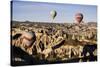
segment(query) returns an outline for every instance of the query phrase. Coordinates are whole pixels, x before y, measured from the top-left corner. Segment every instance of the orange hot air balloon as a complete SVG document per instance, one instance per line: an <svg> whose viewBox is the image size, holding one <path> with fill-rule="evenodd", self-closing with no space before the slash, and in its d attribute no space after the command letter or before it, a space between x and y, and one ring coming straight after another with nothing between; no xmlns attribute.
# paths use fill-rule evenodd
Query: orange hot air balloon
<svg viewBox="0 0 100 67"><path fill-rule="evenodd" d="M75 16L75 21L76 19L77 23L81 23L81 22L83 19L83 14L81 13L76 13Z"/></svg>

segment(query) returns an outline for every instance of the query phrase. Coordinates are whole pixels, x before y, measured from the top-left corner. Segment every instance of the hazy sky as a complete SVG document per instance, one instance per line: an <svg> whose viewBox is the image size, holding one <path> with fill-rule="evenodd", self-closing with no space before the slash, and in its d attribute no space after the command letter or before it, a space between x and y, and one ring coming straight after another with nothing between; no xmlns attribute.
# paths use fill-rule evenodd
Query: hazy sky
<svg viewBox="0 0 100 67"><path fill-rule="evenodd" d="M79 12L83 13L84 17L84 19L82 19L86 22L95 21L97 21L97 6L91 5L81 5L69 4L65 4L49 3L34 2L22 1L13 1L12 6L12 20L21 21L27 21L25 20L30 21L34 21L47 22L51 22L52 20L51 15L50 17L50 12L51 10L55 10L57 11L57 15L54 20L56 22L72 22L74 21L74 17L75 13Z"/></svg>

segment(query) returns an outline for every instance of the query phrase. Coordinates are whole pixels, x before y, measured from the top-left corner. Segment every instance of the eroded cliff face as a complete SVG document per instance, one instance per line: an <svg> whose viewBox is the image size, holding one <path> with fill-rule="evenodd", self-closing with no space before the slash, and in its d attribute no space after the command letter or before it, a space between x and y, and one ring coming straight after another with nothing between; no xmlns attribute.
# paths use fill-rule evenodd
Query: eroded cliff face
<svg viewBox="0 0 100 67"><path fill-rule="evenodd" d="M23 23L19 22L21 23L13 23L12 25L12 29L11 27L12 31L10 32L12 32L11 36L12 40L11 44L12 46L20 48L22 50L28 54L28 55L34 57L32 58L37 58L38 62L40 60L46 60L51 62L62 61L71 60L77 58L81 58L88 57L90 58L86 60L86 61L94 57L95 56L97 56L97 25L96 23L92 23L76 24L66 23L62 24L56 23L34 23L36 22L32 23ZM28 35L22 32L28 32L26 33L30 34L30 32L34 32L34 34L28 37L27 37ZM14 60L12 61L16 61L18 58L16 60L16 56L14 56ZM79 59L79 61L84 61L84 59ZM20 58L20 61L24 61L23 59L21 60ZM96 59L92 61L98 60ZM24 39L23 37L24 34ZM27 45L28 44L30 45Z"/></svg>

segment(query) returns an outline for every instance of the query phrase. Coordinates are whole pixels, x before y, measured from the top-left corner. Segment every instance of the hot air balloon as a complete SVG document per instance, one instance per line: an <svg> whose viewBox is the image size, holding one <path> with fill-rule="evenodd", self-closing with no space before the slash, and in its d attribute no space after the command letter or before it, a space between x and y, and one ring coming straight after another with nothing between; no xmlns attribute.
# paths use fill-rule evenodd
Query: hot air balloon
<svg viewBox="0 0 100 67"><path fill-rule="evenodd" d="M75 19L77 23L81 23L83 19L83 14L81 13L76 13L75 15Z"/></svg>
<svg viewBox="0 0 100 67"><path fill-rule="evenodd" d="M57 14L58 13L54 10L53 9L50 13L51 18L54 20Z"/></svg>
<svg viewBox="0 0 100 67"><path fill-rule="evenodd" d="M28 47L32 45L32 44L35 40L36 39L35 34L34 32L23 32L22 35L23 43Z"/></svg>

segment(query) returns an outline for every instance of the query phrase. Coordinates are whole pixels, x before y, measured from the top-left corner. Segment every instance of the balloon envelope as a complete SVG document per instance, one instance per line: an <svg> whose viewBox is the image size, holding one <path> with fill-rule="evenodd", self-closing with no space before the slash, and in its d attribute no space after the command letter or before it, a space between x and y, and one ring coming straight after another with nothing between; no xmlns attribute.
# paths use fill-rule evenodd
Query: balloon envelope
<svg viewBox="0 0 100 67"><path fill-rule="evenodd" d="M22 36L23 40L23 43L27 46L31 46L31 45L33 42L34 41L33 38L35 38L35 33L31 32L23 32Z"/></svg>
<svg viewBox="0 0 100 67"><path fill-rule="evenodd" d="M79 24L81 22L83 18L83 14L81 13L76 13L75 15L75 19Z"/></svg>
<svg viewBox="0 0 100 67"><path fill-rule="evenodd" d="M55 10L52 10L50 13L51 17L54 19L56 17L57 13Z"/></svg>

